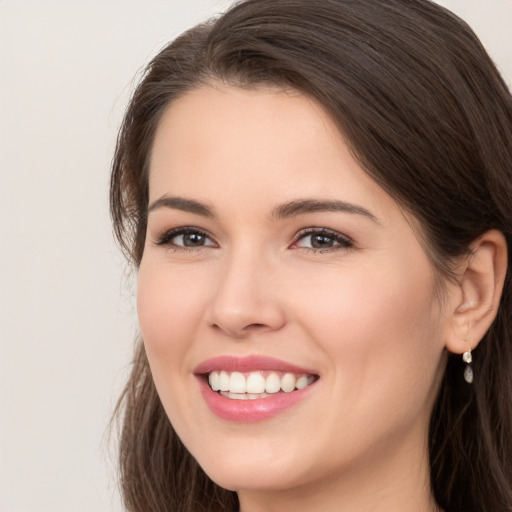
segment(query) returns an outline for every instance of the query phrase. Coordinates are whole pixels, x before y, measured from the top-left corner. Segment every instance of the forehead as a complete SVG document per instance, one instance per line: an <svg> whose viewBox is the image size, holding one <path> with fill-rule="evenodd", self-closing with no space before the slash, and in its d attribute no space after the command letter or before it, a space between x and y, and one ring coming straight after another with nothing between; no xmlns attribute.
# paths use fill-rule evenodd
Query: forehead
<svg viewBox="0 0 512 512"><path fill-rule="evenodd" d="M220 195L232 200L237 197L263 196L273 201L284 201L293 196L315 195L327 198L337 195L350 195L352 200L366 200L378 207L378 203L384 199L394 202L362 169L351 153L337 128L319 104L296 91L268 88L252 90L224 86L197 88L172 103L165 112L157 129L151 157L150 174L150 194L153 201L158 195L183 193L212 196L222 191Z"/></svg>
<svg viewBox="0 0 512 512"><path fill-rule="evenodd" d="M223 152L229 151L231 155L248 152L260 153L260 160L271 151L273 159L280 155L291 156L287 151L292 144L297 151L296 144L300 142L305 151L312 149L312 144L303 144L307 141L319 143L323 138L325 144L339 140L339 136L328 116L317 103L296 91L272 88L245 89L218 85L201 87L193 90L171 103L163 115L156 134L153 149L153 163L158 157L154 155L160 153L165 157L172 150L181 154L186 153L188 158L221 157ZM331 151L334 147L335 143L328 146Z"/></svg>

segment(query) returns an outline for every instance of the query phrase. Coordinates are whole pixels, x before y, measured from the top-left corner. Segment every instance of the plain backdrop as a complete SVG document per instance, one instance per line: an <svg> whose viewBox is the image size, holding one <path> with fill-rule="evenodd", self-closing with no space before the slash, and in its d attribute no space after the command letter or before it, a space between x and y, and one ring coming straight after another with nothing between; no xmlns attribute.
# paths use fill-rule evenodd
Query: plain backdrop
<svg viewBox="0 0 512 512"><path fill-rule="evenodd" d="M112 408L127 374L136 325L133 296L135 285L113 242L108 213L108 174L117 130L128 99L143 65L169 40L196 23L228 7L230 0L0 0L0 512L93 512L122 510L116 486L115 465L109 453L105 436ZM510 84L512 80L512 0L439 0L473 25Z"/></svg>

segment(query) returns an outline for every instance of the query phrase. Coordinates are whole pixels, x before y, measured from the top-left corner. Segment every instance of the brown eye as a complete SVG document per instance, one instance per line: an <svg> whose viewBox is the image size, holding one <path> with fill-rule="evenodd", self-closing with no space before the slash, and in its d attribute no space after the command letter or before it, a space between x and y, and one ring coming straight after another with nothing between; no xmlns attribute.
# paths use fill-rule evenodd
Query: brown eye
<svg viewBox="0 0 512 512"><path fill-rule="evenodd" d="M310 242L312 247L320 249L333 247L336 242L333 238L325 235L318 234L316 235L310 235L311 242Z"/></svg>
<svg viewBox="0 0 512 512"><path fill-rule="evenodd" d="M192 228L177 228L169 231L163 234L156 242L157 245L188 248L199 248L208 246L215 247L216 245L207 234Z"/></svg>
<svg viewBox="0 0 512 512"><path fill-rule="evenodd" d="M329 231L324 229L320 230L311 231L304 232L300 235L295 247L316 250L337 250L352 247L352 242L346 237L338 233Z"/></svg>
<svg viewBox="0 0 512 512"><path fill-rule="evenodd" d="M176 245L182 245L188 247L193 247L206 245L207 237L201 233L186 233L175 238L177 239L182 238L182 243Z"/></svg>

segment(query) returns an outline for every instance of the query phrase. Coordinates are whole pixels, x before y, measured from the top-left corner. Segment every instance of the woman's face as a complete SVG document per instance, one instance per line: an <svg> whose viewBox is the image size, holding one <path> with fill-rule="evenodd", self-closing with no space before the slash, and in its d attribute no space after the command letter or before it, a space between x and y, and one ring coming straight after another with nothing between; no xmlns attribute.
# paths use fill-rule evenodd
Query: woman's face
<svg viewBox="0 0 512 512"><path fill-rule="evenodd" d="M150 208L146 243L138 280L138 309L140 325L156 387L169 418L182 441L212 479L226 488L242 491L279 490L357 478L387 478L391 468L406 467L417 473L418 464L425 464L427 424L444 364L443 343L447 320L436 297L433 270L407 219L394 200L362 171L328 116L316 103L298 93L270 89L248 90L220 86L196 89L173 103L167 110L156 133L150 168Z"/></svg>

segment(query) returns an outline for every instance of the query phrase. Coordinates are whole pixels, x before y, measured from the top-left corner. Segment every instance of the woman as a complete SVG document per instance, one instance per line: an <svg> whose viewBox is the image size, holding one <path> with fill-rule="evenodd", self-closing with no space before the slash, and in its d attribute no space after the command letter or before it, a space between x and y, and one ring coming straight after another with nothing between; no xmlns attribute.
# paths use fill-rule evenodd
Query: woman
<svg viewBox="0 0 512 512"><path fill-rule="evenodd" d="M249 0L236 5L220 18L191 29L155 56L130 103L118 141L111 182L111 205L116 235L138 273L138 309L141 333L130 378L122 398L121 481L128 511L276 511L512 511L512 385L511 294L507 251L512 235L512 101L508 90L472 31L453 14L425 0L318 0Z"/></svg>

